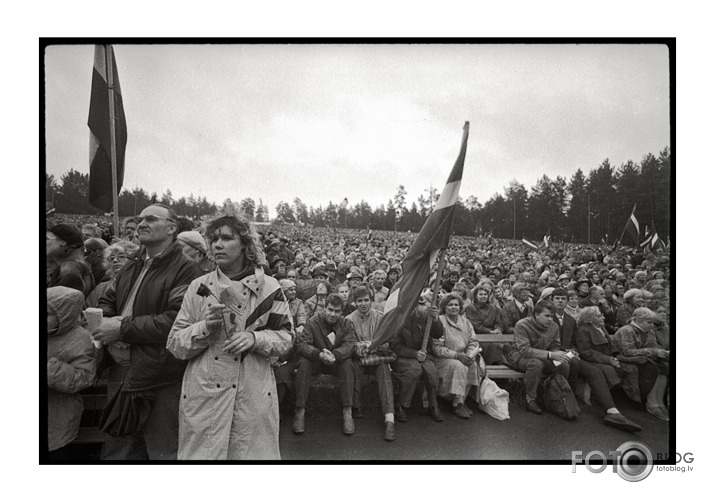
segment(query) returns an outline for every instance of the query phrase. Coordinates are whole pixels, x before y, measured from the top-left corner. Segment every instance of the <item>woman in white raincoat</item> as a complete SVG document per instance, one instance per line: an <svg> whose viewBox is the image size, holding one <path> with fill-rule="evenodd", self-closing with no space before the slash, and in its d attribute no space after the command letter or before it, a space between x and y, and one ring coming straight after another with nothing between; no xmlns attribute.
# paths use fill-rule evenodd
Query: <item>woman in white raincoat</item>
<svg viewBox="0 0 715 503"><path fill-rule="evenodd" d="M288 352L292 342L293 330L289 308L278 281L264 274L261 264L265 260L256 234L247 221L235 216L222 216L211 222L205 231L217 269L193 281L189 287L168 338L167 347L176 358L189 360L184 376L179 415L179 436L178 459L242 460L247 459L280 459L279 444L279 415L276 385L270 359Z"/></svg>

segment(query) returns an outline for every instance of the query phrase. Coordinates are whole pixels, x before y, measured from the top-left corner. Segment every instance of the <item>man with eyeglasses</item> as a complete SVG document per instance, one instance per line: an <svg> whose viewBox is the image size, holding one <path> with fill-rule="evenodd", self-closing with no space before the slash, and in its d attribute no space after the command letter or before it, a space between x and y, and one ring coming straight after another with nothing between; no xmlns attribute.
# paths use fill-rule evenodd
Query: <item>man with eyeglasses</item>
<svg viewBox="0 0 715 503"><path fill-rule="evenodd" d="M186 362L177 359L166 350L167 338L188 286L201 273L196 264L184 256L181 246L176 242L177 216L168 206L155 203L140 212L137 235L141 248L118 273L99 301L104 317L99 328L93 332L94 339L107 346L113 362L110 368L107 388L109 400L100 425L106 436L101 458L108 460L141 460L152 459L169 460L177 458L179 404L182 380Z"/></svg>

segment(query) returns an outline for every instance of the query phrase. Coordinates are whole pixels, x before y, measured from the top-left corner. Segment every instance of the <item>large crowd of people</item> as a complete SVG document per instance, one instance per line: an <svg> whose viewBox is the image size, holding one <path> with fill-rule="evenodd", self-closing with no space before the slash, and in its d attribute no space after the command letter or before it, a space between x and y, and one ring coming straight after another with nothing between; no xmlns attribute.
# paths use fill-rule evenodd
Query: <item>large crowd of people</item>
<svg viewBox="0 0 715 503"><path fill-rule="evenodd" d="M425 284L416 309L390 341L369 351L389 295L402 273L400 264L417 235L412 233L267 225L259 232L241 216L225 215L199 222L180 218L168 207L157 203L122 221L121 237L113 237L107 221L57 214L46 221L48 346L49 456L63 460L77 434L82 408L78 392L102 375L107 379L108 401L99 426L105 436L101 458L108 460L280 459L278 432L281 411L292 410L292 432L303 435L312 375L331 374L337 377L345 436L355 433L355 419L365 417L361 397L365 374L377 380L385 441L397 439L396 423L407 421L418 384L423 383L428 413L434 421L444 421L443 409L468 421L479 404L479 385L487 374L485 365L504 364L525 373L526 411L542 415L537 393L541 379L556 372L564 376L581 404L596 403L603 411L604 424L636 433L642 427L620 413L612 393L615 388L659 420L669 421L670 265L669 249L654 253L623 247L559 243L534 251L513 240L452 236L440 284ZM480 334L514 334L512 344L479 344ZM91 328L82 309L101 308L102 322Z"/></svg>

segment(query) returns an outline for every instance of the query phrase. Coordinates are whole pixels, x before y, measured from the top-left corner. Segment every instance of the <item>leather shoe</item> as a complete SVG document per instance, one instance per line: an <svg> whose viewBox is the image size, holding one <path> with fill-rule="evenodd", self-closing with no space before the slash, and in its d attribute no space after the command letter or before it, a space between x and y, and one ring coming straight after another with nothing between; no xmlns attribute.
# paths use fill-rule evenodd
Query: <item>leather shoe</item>
<svg viewBox="0 0 715 503"><path fill-rule="evenodd" d="M531 401L526 403L526 410L535 414L539 415L543 413L542 409L539 407L535 401Z"/></svg>
<svg viewBox="0 0 715 503"><path fill-rule="evenodd" d="M650 407L646 406L646 408L647 412L651 414L657 418L664 421L669 422L669 414L660 407Z"/></svg>
<svg viewBox="0 0 715 503"><path fill-rule="evenodd" d="M304 414L296 414L293 421L292 426L292 430L294 434L302 434L305 429L305 418Z"/></svg>
<svg viewBox="0 0 715 503"><path fill-rule="evenodd" d="M352 410L352 417L356 419L364 418L365 416L363 410L359 407L353 407Z"/></svg>
<svg viewBox="0 0 715 503"><path fill-rule="evenodd" d="M352 416L348 416L344 415L343 418L343 433L346 435L350 435L354 434L355 430L355 424L353 419Z"/></svg>
<svg viewBox="0 0 715 503"><path fill-rule="evenodd" d="M456 406L452 406L451 410L453 414L457 416L465 419L469 419L470 415L466 407L463 403L461 403Z"/></svg>
<svg viewBox="0 0 715 503"><path fill-rule="evenodd" d="M434 407L430 407L429 411L430 415L434 421L439 422L440 422L444 421L444 417L441 412L439 406L435 405Z"/></svg>
<svg viewBox="0 0 715 503"><path fill-rule="evenodd" d="M401 406L398 405L396 408L395 413L394 415L396 420L400 422L406 422L407 420L407 415L405 409Z"/></svg>
<svg viewBox="0 0 715 503"><path fill-rule="evenodd" d="M603 419L604 422L609 425L629 432L639 432L642 428L637 424L625 418L622 414L618 413L619 414L606 414Z"/></svg>
<svg viewBox="0 0 715 503"><path fill-rule="evenodd" d="M395 423L391 421L386 421L385 424L384 436L385 440L391 442L395 440Z"/></svg>

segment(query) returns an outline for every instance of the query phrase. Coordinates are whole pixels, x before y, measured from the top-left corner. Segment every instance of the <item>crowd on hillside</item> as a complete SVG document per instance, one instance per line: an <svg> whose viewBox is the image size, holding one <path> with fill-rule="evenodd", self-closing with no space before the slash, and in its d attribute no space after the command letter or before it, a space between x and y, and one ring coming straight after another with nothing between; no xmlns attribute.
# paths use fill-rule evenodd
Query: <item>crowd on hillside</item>
<svg viewBox="0 0 715 503"><path fill-rule="evenodd" d="M69 457L83 408L78 391L91 385L100 374L107 375L109 400L101 425L106 437L101 458L105 459L279 459L278 440L279 402L289 400L294 434L303 434L312 375L335 374L339 383L344 434L355 433L354 419L365 416L360 398L365 373L377 379L386 441L396 440L395 422L407 421L418 382L423 382L428 413L434 421L443 421L442 408L468 420L480 402L479 390L488 365L503 364L525 373L526 410L542 415L536 389L545 376L562 374L582 405L594 402L603 409L605 424L636 433L641 427L621 414L610 392L616 387L658 419L669 422L670 280L670 249L654 253L623 247L558 243L534 251L512 240L452 236L440 285L426 284L400 333L374 350L369 349L392 289L402 277L401 263L418 234L363 230L276 226L255 228L239 217L230 216L197 222L177 217L170 208L156 204L143 210L141 216L122 219L120 237L114 237L107 218L55 215L46 221L47 257L49 454L57 460ZM479 344L479 333L514 334L511 344ZM102 309L101 325L89 326L86 308ZM422 338L429 323L428 343Z"/></svg>

